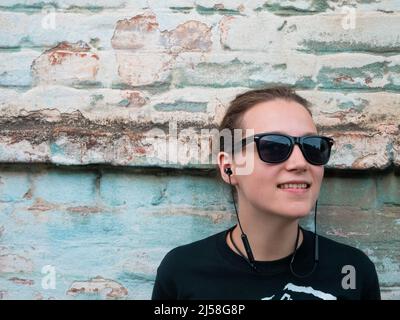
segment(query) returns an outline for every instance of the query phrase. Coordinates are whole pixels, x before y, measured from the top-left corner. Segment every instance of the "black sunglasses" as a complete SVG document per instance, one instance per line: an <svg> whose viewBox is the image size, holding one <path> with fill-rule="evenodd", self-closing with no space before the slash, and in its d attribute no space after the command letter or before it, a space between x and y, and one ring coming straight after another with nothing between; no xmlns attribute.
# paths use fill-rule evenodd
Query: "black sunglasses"
<svg viewBox="0 0 400 320"><path fill-rule="evenodd" d="M297 137L282 134L268 133L261 133L245 138L241 141L241 148L254 141L255 141L258 153L261 160L268 163L280 163L286 161L290 156L296 143L300 148L305 159L310 163L314 165L325 165L329 160L332 146L334 142L333 138L316 135Z"/></svg>

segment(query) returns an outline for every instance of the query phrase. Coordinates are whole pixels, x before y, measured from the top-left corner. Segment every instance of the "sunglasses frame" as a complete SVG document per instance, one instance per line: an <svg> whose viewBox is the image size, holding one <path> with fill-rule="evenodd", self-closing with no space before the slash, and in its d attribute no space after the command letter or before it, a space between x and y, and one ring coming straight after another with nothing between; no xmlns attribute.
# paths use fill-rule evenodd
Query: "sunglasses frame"
<svg viewBox="0 0 400 320"><path fill-rule="evenodd" d="M317 135L309 135L298 137L296 137L284 134L276 133L271 133L265 132L267 133L262 133L256 134L252 136L247 137L241 140L241 147L243 148L248 144L254 141L256 144L258 155L261 160L267 163L281 163L285 161L289 158L293 151L295 145L298 145L304 157L310 164L317 165L325 165L329 160L331 152L331 147L335 142L333 138L325 136ZM287 156L283 160L277 161L266 161L261 158L260 153L260 139L266 136L281 136L286 138L290 140L291 144L290 145L290 149ZM323 139L327 141L329 145L329 149L328 160L327 162L322 164L313 162L306 155L303 146L304 141L308 138L315 138L315 137Z"/></svg>

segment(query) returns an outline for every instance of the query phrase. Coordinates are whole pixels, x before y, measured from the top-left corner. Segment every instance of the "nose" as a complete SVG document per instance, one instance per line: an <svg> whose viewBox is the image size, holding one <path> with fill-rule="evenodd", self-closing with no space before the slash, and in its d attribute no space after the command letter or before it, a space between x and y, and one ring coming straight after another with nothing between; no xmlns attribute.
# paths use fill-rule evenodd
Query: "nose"
<svg viewBox="0 0 400 320"><path fill-rule="evenodd" d="M293 169L304 169L307 165L307 161L304 157L302 152L299 146L296 144L294 147L292 152L290 156L286 162L288 168Z"/></svg>

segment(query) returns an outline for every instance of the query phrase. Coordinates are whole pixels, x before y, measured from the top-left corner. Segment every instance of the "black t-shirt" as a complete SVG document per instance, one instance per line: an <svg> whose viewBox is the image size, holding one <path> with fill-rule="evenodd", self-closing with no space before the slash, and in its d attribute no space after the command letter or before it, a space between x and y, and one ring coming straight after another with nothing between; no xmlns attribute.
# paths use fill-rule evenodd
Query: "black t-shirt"
<svg viewBox="0 0 400 320"><path fill-rule="evenodd" d="M377 274L373 262L360 250L319 235L319 262L314 272L309 277L299 278L292 274L289 267L292 255L278 260L270 261L255 261L258 272L253 270L245 259L231 249L226 242L227 232L233 228L226 230L201 240L177 247L167 253L158 268L152 295L152 300L171 299L214 299L289 300L331 300L350 299L354 300L367 299L380 299L380 292ZM297 275L304 275L312 270L314 263L314 233L302 229L304 238L296 254L292 267Z"/></svg>

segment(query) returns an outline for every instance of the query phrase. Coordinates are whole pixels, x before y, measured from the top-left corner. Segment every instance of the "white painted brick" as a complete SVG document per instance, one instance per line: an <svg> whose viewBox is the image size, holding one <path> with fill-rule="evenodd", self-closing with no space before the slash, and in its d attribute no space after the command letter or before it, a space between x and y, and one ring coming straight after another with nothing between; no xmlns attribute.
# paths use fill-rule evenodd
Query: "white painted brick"
<svg viewBox="0 0 400 320"><path fill-rule="evenodd" d="M398 69L400 65L400 55L386 57L382 56L368 54L346 53L323 55L318 58L318 73L315 78L315 82L319 82L317 87L335 87L339 89L344 87L361 88L380 88L391 87L400 85L400 79Z"/></svg>
<svg viewBox="0 0 400 320"><path fill-rule="evenodd" d="M264 53L260 52L245 52L229 51L224 53L212 52L208 54L183 53L177 59L173 75L173 84L179 87L186 86L209 86L213 87L258 86L274 83L291 84L295 84L307 79L315 78L317 62L318 57L308 54L300 54L284 52L281 53L277 52Z"/></svg>
<svg viewBox="0 0 400 320"><path fill-rule="evenodd" d="M249 12L254 9L262 5L265 1L263 0L244 1L242 0L223 0L219 1L213 0L196 0L196 5L206 8L222 9L229 10L236 10L242 13L247 12L245 11Z"/></svg>
<svg viewBox="0 0 400 320"><path fill-rule="evenodd" d="M71 113L78 109L85 114L97 113L101 114L105 112L110 115L115 114L115 108L123 114L127 112L134 112L144 104L139 101L148 99L146 92L141 92L133 90L94 89L90 90L80 89L76 89L65 86L53 85L55 86L38 86L22 93L15 90L7 89L0 89L0 111L2 115L15 116L20 114L21 110L32 111L47 109L55 109L57 114L60 112L65 113ZM51 119L54 115L49 115Z"/></svg>
<svg viewBox="0 0 400 320"><path fill-rule="evenodd" d="M43 52L29 49L24 49L18 52L12 52L6 51L0 52L0 85L5 86L33 86L31 66L41 55L47 55ZM83 73L79 66L87 70L88 66L83 62L78 59L78 63L73 65L59 64L55 64L55 68L51 68L52 64L42 60L42 66L38 70L38 83L49 83L66 85L79 84L79 78L75 75ZM121 83L121 79L118 73L118 67L116 59L116 53L114 50L102 51L92 49L92 53L97 55L99 59L96 65L97 72L94 78L88 71L86 80L92 80L100 83L105 87L110 87L114 84ZM65 62L72 63L71 58Z"/></svg>
<svg viewBox="0 0 400 320"><path fill-rule="evenodd" d="M0 88L0 108L7 108L8 105L12 104L12 101L16 101L19 99L20 93L15 89L4 88Z"/></svg>
<svg viewBox="0 0 400 320"><path fill-rule="evenodd" d="M31 86L32 80L30 69L33 60L37 58L40 54L40 52L28 49L18 52L10 52L6 51L0 52L0 85L5 86Z"/></svg>
<svg viewBox="0 0 400 320"><path fill-rule="evenodd" d="M388 12L395 11L399 11L400 7L398 2L390 0L362 1L330 0L324 1L302 0L270 0L268 1L263 1L258 6L259 9L270 10L279 14L285 14L299 15L303 12L311 14L314 12L330 12L335 11L339 13L346 13L350 9L354 9L358 12L381 11Z"/></svg>
<svg viewBox="0 0 400 320"><path fill-rule="evenodd" d="M400 6L399 2L390 0L363 1L361 3L357 1L357 2L342 1L330 0L328 2L330 9L338 11L343 12L343 7L354 8L356 9L356 12L371 12L375 11L392 12L397 12L400 10Z"/></svg>
<svg viewBox="0 0 400 320"><path fill-rule="evenodd" d="M337 126L345 126L349 124L353 124L371 132L379 132L382 134L396 134L399 130L396 124L400 117L398 109L398 94L380 92L360 93L352 92L348 93L338 92L331 92L298 90L298 93L303 96L313 104L311 108L313 115L314 121L321 126L327 128Z"/></svg>
<svg viewBox="0 0 400 320"><path fill-rule="evenodd" d="M132 4L136 3L141 2L142 6L145 5L145 1L140 1L136 0L132 1L120 0L113 0L111 4L109 0L41 0L39 4L46 6L46 5L51 6L57 5L57 8L66 9L72 6L83 7L118 7L122 6L128 2ZM38 1L34 0L2 0L1 5L7 7L18 6L16 5L27 6L38 5Z"/></svg>
<svg viewBox="0 0 400 320"><path fill-rule="evenodd" d="M282 50L282 35L278 29L284 24L284 19L267 12L260 12L248 17L226 16L221 19L219 26L221 37L221 42L223 46L232 50L248 50L273 51L278 51Z"/></svg>
<svg viewBox="0 0 400 320"><path fill-rule="evenodd" d="M80 41L84 41L89 44L92 39L99 39L98 44L100 48L111 48L110 40L114 32L115 26L118 20L131 16L133 12L120 11L116 10L111 12L107 12L97 15L93 15L74 13L57 13L55 21L55 29L49 28L43 28L42 21L45 15L40 13L32 14L5 12L0 12L0 23L2 30L0 38L0 47L10 47L22 45L45 47L49 48L56 46L59 42L66 41L73 43Z"/></svg>
<svg viewBox="0 0 400 320"><path fill-rule="evenodd" d="M174 62L174 57L165 53L139 53L135 54L125 51L117 51L117 62L119 66L119 74L123 83L133 86L137 86L151 84L155 82L165 82L168 78L170 74L172 66Z"/></svg>
<svg viewBox="0 0 400 320"><path fill-rule="evenodd" d="M400 46L400 40L398 36L400 32L400 25L398 22L400 18L400 13L393 14L389 14L373 12L361 12L356 15L356 23L354 29L345 30L343 26L344 14L321 14L308 17L302 16L292 17L288 18L288 24L283 28L286 45L297 49L312 50L318 50L322 49L338 51L348 51L372 50L376 51L383 50L392 50ZM318 30L314 27L318 25ZM382 37L383 33L386 36Z"/></svg>
<svg viewBox="0 0 400 320"><path fill-rule="evenodd" d="M160 83L167 81L170 75L171 70L175 63L176 56L183 51L209 51L211 47L211 27L201 22L192 20L180 24L175 28L169 31L160 32L159 26L156 15L151 12L146 12L129 19L118 21L112 41L113 48L117 49L116 53L118 66L118 72L123 83L133 86L147 85L156 82Z"/></svg>
<svg viewBox="0 0 400 320"><path fill-rule="evenodd" d="M20 94L17 90L5 89L0 89L0 115L19 116L24 109L28 112L49 109L55 109L55 114L72 112L79 109L86 118L96 121L119 118L124 119L133 118L145 122L149 121L162 124L172 120L181 121L189 120L195 122L215 124L220 121L214 119L217 107L221 107L222 112L235 95L245 91L244 87L219 89L195 87L171 90L151 96L147 93L133 90L99 89L75 89L63 86L39 86ZM325 128L341 125L354 124L367 131L371 131L390 134L396 134L398 129L396 125L399 119L397 94L389 93L351 93L298 90L298 92L312 103L312 110L315 122ZM189 101L203 103L208 103L206 114L189 112L154 112L153 106L163 103L173 104L180 101ZM124 100L131 101L131 105L125 106ZM51 113L45 117L50 119L55 116ZM56 115L53 121L60 118Z"/></svg>
<svg viewBox="0 0 400 320"><path fill-rule="evenodd" d="M48 143L44 142L39 144L32 144L26 140L23 140L19 142L16 142L11 139L7 137L2 137L0 144L0 151L1 153L0 162L22 163L25 162L32 163L39 162L37 163L45 162L49 159L50 149Z"/></svg>
<svg viewBox="0 0 400 320"><path fill-rule="evenodd" d="M96 82L99 65L99 57L85 42L78 42L73 44L62 42L60 45L45 52L32 63L32 70L34 78L34 83L39 85L50 84L63 84L72 85L84 82Z"/></svg>
<svg viewBox="0 0 400 320"><path fill-rule="evenodd" d="M163 1L153 0L147 0L148 6L153 10L159 8L179 7L194 7L196 1L194 0L184 0L186 1L178 0L167 0Z"/></svg>
<svg viewBox="0 0 400 320"><path fill-rule="evenodd" d="M382 300L400 300L400 287L398 286L394 287L381 287L381 296Z"/></svg>
<svg viewBox="0 0 400 320"><path fill-rule="evenodd" d="M324 51L369 50L393 50L400 46L398 35L400 31L399 14L369 13L357 13L355 29L344 30L342 23L344 15L336 13L322 14L303 16L279 17L267 12L259 12L259 14L248 17L225 17L221 22L221 41L223 45L233 50L275 50L292 49Z"/></svg>
<svg viewBox="0 0 400 320"><path fill-rule="evenodd" d="M153 128L173 124L189 124L188 130L199 129L215 125L219 122L229 101L237 94L246 88L213 89L205 88L188 88L168 91L148 98L148 104L140 108L130 108L118 107L118 100L127 95L128 91L104 89L92 90L80 90L53 86L33 89L23 95L25 102L13 101L15 108L11 109L9 103L1 111L8 116L26 115L30 112L21 109L29 110L27 102L31 102L31 110L41 110L43 119L54 122L60 120L60 112L72 112L78 108L84 117L99 124L113 121L126 122L133 121L147 128ZM329 165L341 168L367 169L372 167L384 169L392 160L389 145L398 134L397 94L365 93L351 94L311 91L298 91L304 97L309 98L314 105L313 110L316 123L322 126L322 132L333 136L337 142ZM155 141L149 130L150 137L146 134L139 141L124 135L113 142L112 146L105 148L109 144L107 135L97 137L98 146L85 149L74 138L61 134L53 141L66 152L52 155L45 153L49 150L46 144L39 146L30 146L28 141L14 143L7 146L7 152L2 153L2 160L23 161L44 161L49 158L56 163L70 164L99 163L111 163L115 165L165 165L160 159L160 153L166 146L160 141ZM156 112L153 108L160 104L176 104L186 102L207 103L207 112L162 111ZM176 166L197 165L189 158L195 151L190 141L182 140L176 152L178 157ZM358 125L359 131L334 129L338 126ZM93 104L93 96L104 96ZM54 90L53 104L49 104L52 95L50 89ZM88 139L82 133L80 139ZM43 94L45 89L47 93L47 99ZM3 139L2 144L10 141ZM364 109L360 113L357 108ZM347 108L349 112L342 112ZM59 108L52 110L47 108ZM394 152L398 152L397 146Z"/></svg>
<svg viewBox="0 0 400 320"><path fill-rule="evenodd" d="M400 134L398 134L394 136L393 141L393 161L396 166L400 166Z"/></svg>
<svg viewBox="0 0 400 320"><path fill-rule="evenodd" d="M328 135L334 137L335 143L332 149L331 158L326 167L344 168L361 169L376 168L381 169L385 168L391 163L390 155L387 149L391 141L390 137L383 135L377 135L373 133L347 132L336 132Z"/></svg>
<svg viewBox="0 0 400 320"><path fill-rule="evenodd" d="M93 14L66 12L56 12L55 23L55 29L47 28L46 22L43 24L45 13L37 13L31 14L0 11L0 24L2 31L0 38L0 47L15 47L20 45L40 47L43 46L48 48L56 46L59 42L66 41L73 43L80 41L90 43L91 39L99 39L98 43L99 49L111 49L111 44L110 40L114 33L116 25L119 20L129 19L139 14L143 14L147 10L137 9L120 9ZM210 25L216 25L220 18L217 16L206 16L195 13L188 17L186 14L161 11L154 10L159 26L160 31L175 29L178 25L191 20L195 20Z"/></svg>

